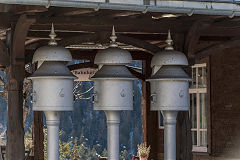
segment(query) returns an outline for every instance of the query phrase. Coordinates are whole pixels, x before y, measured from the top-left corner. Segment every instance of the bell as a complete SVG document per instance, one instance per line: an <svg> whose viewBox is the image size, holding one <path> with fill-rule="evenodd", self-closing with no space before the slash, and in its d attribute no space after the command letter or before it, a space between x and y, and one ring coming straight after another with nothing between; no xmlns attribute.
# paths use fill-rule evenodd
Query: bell
<svg viewBox="0 0 240 160"><path fill-rule="evenodd" d="M119 129L121 110L133 110L133 80L136 79L128 70L125 65L132 63L132 58L130 53L126 50L120 49L115 41L116 41L117 37L116 37L114 28L113 26L112 36L110 37L111 41L110 47L104 50L98 52L93 63L98 64L99 68L95 75L91 78L94 82L94 110L103 110L105 113L107 118L108 134L108 159L113 160L119 160Z"/></svg>
<svg viewBox="0 0 240 160"><path fill-rule="evenodd" d="M148 80L151 84L151 110L172 110L177 111L184 110L188 110L189 103L188 99L189 93L188 94L189 85L189 81L191 80L189 77L181 67L177 66L162 66L160 70L149 79Z"/></svg>
<svg viewBox="0 0 240 160"><path fill-rule="evenodd" d="M168 39L166 41L167 45L164 51L156 53L152 59L151 65L153 69L152 77L146 81L149 81L151 86L151 110L156 111L162 111L164 118L164 160L176 160L176 127L177 117L178 111L187 111L189 108L189 82L191 79L185 72L182 68L182 66L187 66L188 62L186 57L183 53L176 51L173 49L171 36L169 31L168 35Z"/></svg>
<svg viewBox="0 0 240 160"><path fill-rule="evenodd" d="M72 74L65 64L70 61L72 61L72 57L70 52L66 49L62 47L57 46L57 42L55 41L56 33L55 35L53 24L52 29L50 35L51 40L49 41L49 45L39 48L35 53L33 57L33 63L38 62L38 68L33 75L28 78L32 80L33 86L32 98L33 108L34 111L44 111L46 117L47 131L47 160L59 160L59 131L60 117L61 111L69 111L73 110L73 82L76 77Z"/></svg>
<svg viewBox="0 0 240 160"><path fill-rule="evenodd" d="M91 79L94 81L94 109L97 110L132 110L133 108L133 80L135 80L136 79L125 66L104 65Z"/></svg>
<svg viewBox="0 0 240 160"><path fill-rule="evenodd" d="M46 61L37 69L39 70L35 71L33 75L29 77L33 82L33 96L32 94L33 110L36 111L68 111L73 110L73 79L75 79L75 77L65 65L61 62L52 62Z"/></svg>

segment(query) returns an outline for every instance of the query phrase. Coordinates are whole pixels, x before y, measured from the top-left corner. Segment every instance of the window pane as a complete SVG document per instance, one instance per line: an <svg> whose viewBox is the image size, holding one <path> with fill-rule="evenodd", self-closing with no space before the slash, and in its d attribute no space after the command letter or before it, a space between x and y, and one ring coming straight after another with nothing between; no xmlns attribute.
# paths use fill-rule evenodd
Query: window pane
<svg viewBox="0 0 240 160"><path fill-rule="evenodd" d="M200 131L200 146L203 147L207 147L207 132L205 131Z"/></svg>
<svg viewBox="0 0 240 160"><path fill-rule="evenodd" d="M190 88L196 88L196 68L192 68L192 78L193 80L191 84Z"/></svg>
<svg viewBox="0 0 240 160"><path fill-rule="evenodd" d="M199 67L198 70L198 76L197 74L198 82L198 88L206 88L206 67Z"/></svg>
<svg viewBox="0 0 240 160"><path fill-rule="evenodd" d="M202 87L205 88L207 87L207 68L205 67L204 66L202 72L203 76L202 83Z"/></svg>
<svg viewBox="0 0 240 160"><path fill-rule="evenodd" d="M197 131L192 131L192 142L194 146L197 146Z"/></svg>
<svg viewBox="0 0 240 160"><path fill-rule="evenodd" d="M203 149L201 148L207 149L207 69L206 64L197 64L192 67L192 77L193 81L189 84L191 84L190 89L190 117L192 125L192 136L193 150ZM205 153L208 150L204 150Z"/></svg>
<svg viewBox="0 0 240 160"><path fill-rule="evenodd" d="M207 129L207 111L206 113L207 109L207 102L206 93L200 93L200 128L203 129Z"/></svg>
<svg viewBox="0 0 240 160"><path fill-rule="evenodd" d="M191 116L192 128L197 128L197 107L196 94L194 93L192 94L190 94L190 103L191 111L190 109L191 113Z"/></svg>

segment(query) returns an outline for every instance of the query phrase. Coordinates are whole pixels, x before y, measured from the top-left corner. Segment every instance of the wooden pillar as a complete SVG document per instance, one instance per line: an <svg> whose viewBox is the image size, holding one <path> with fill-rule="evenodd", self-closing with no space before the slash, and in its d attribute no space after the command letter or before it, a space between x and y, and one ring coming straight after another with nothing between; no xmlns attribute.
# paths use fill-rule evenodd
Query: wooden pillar
<svg viewBox="0 0 240 160"><path fill-rule="evenodd" d="M145 81L142 81L142 99L141 103L142 105L142 113L143 117L142 121L143 129L143 142L148 142L148 136L149 134L147 129L148 127L148 123L149 119L148 118L150 110L150 83ZM143 60L142 65L143 70L141 71L144 73L142 73L145 77L146 78L151 76L147 73L150 72L151 74L150 62Z"/></svg>
<svg viewBox="0 0 240 160"><path fill-rule="evenodd" d="M18 20L16 25L12 27L9 46L10 50L10 63L7 74L8 80L8 114L7 137L7 160L23 160L25 157L24 136L23 119L23 82L25 75L25 53L24 55L25 49L25 40L29 27L34 21L33 19L28 19L26 15L21 15Z"/></svg>
<svg viewBox="0 0 240 160"><path fill-rule="evenodd" d="M187 111L181 111L178 113L177 122L177 144L177 160L192 160L192 142L191 127L191 123L189 117L189 112ZM183 52L184 48L184 35L182 34L175 34L173 38L174 38L174 46L175 50Z"/></svg>
<svg viewBox="0 0 240 160"><path fill-rule="evenodd" d="M158 131L157 133L158 127L158 115L157 111L150 111L150 83L145 81L142 81L142 111L143 135L143 142L145 142L148 144L146 145L151 145L151 150L150 154L149 159L157 159L158 151ZM150 62L151 64L151 60L150 58L143 61L143 75L145 75L145 79L146 79L150 78L151 74L151 69Z"/></svg>
<svg viewBox="0 0 240 160"><path fill-rule="evenodd" d="M43 124L43 112L39 111L34 111L33 114L33 132L34 148L34 160L44 160L44 141Z"/></svg>

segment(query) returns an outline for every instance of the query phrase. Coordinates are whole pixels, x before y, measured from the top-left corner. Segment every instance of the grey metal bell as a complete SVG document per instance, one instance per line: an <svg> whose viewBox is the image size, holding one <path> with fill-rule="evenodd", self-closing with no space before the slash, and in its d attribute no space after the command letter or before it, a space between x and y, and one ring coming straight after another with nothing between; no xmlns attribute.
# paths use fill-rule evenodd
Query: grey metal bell
<svg viewBox="0 0 240 160"><path fill-rule="evenodd" d="M111 42L110 47L104 50L98 52L95 58L94 63L101 66L99 71L91 78L94 82L94 110L132 110L133 106L133 81L135 78L128 70L125 65L131 63L132 59L131 55L128 51L119 48L116 42L117 36L116 38L114 27L113 28L112 34L110 38Z"/></svg>
<svg viewBox="0 0 240 160"><path fill-rule="evenodd" d="M106 159L113 160L119 160L119 129L121 110L133 110L133 80L136 79L128 70L125 65L131 63L132 59L131 54L127 51L119 48L116 42L117 36L116 38L114 27L113 28L110 47L97 53L94 63L99 65L99 69L91 79L94 81L94 110L103 110L105 113L107 118L108 136L108 158Z"/></svg>
<svg viewBox="0 0 240 160"><path fill-rule="evenodd" d="M174 50L172 44L173 42L171 38L170 32L169 30L167 42L167 46L164 51L156 53L156 54L152 59L151 65L153 69L152 77L146 81L150 81L151 87L151 110L156 111L162 111L164 118L164 160L176 160L176 127L177 117L178 111L187 111L189 108L189 82L191 79L185 72L182 68L182 66L187 66L188 62L186 56L182 53Z"/></svg>
<svg viewBox="0 0 240 160"><path fill-rule="evenodd" d="M191 80L184 70L178 66L162 66L160 70L149 79L148 80L151 84L151 110L173 110L175 111L188 110L189 106L189 100L188 102L189 92L188 93L189 85L189 81Z"/></svg>
<svg viewBox="0 0 240 160"><path fill-rule="evenodd" d="M116 38L114 26L113 29L111 37L110 36L111 42L110 47L106 49L102 50L99 51L96 55L94 61L95 64L100 65L123 65L130 64L132 61L132 57L130 53L126 50L119 48L116 42L117 36Z"/></svg>
<svg viewBox="0 0 240 160"><path fill-rule="evenodd" d="M170 34L170 30L169 32L167 41L167 46L164 51L157 53L152 59L151 64L154 70L151 78L147 80L151 82L151 110L168 110L173 111L188 110L189 106L189 82L191 79L185 72L181 67L188 65L188 61L184 53L174 50L172 46L172 40Z"/></svg>
<svg viewBox="0 0 240 160"><path fill-rule="evenodd" d="M75 77L69 70L62 62L53 62L45 61L32 76L28 77L33 81L33 96L32 94L33 110L36 111L68 111L73 110L73 79L75 79Z"/></svg>
<svg viewBox="0 0 240 160"><path fill-rule="evenodd" d="M105 65L91 78L94 82L94 109L97 110L132 110L133 108L133 80L137 79L129 72L129 70L124 66Z"/></svg>
<svg viewBox="0 0 240 160"><path fill-rule="evenodd" d="M51 39L48 46L40 47L35 53L33 57L33 63L38 62L38 68L33 75L28 78L32 80L33 85L32 102L34 111L44 111L46 117L47 131L47 160L59 160L59 131L60 117L61 111L69 111L73 110L73 81L76 77L71 73L65 64L69 61L72 61L72 57L70 52L66 49L62 47L57 46L57 42L55 41L56 33L55 35L53 24L50 36Z"/></svg>

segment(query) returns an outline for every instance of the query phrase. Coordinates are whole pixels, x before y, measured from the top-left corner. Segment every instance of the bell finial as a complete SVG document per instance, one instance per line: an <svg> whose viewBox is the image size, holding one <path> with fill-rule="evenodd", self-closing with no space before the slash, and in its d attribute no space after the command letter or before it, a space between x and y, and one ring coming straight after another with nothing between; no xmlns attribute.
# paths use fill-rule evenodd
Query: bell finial
<svg viewBox="0 0 240 160"><path fill-rule="evenodd" d="M165 48L165 50L174 50L173 45L173 41L171 37L170 28L168 31L168 37L166 41L167 45Z"/></svg>
<svg viewBox="0 0 240 160"><path fill-rule="evenodd" d="M58 44L57 43L55 39L56 35L57 36L54 30L54 26L52 22L52 24L51 33L49 34L50 40L48 43L48 45L54 46Z"/></svg>
<svg viewBox="0 0 240 160"><path fill-rule="evenodd" d="M117 37L115 33L115 29L113 25L112 31L112 35L110 36L111 42L110 43L110 47L117 47L118 46L116 42Z"/></svg>

